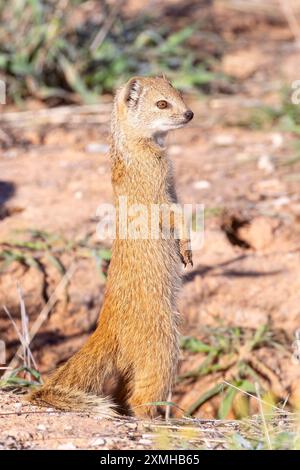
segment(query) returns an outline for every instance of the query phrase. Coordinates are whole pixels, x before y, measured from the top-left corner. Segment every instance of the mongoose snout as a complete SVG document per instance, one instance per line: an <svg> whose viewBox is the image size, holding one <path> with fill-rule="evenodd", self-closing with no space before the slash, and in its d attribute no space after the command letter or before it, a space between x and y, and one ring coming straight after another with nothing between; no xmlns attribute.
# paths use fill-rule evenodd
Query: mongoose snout
<svg viewBox="0 0 300 470"><path fill-rule="evenodd" d="M194 115L193 111L189 110L187 110L184 114L184 116L187 122L191 121L193 119Z"/></svg>

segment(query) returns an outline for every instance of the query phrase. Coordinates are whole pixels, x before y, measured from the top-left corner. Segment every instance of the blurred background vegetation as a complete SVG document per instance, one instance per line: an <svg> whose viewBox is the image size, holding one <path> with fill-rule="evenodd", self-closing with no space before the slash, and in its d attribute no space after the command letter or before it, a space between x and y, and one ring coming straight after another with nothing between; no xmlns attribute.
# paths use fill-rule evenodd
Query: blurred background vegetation
<svg viewBox="0 0 300 470"><path fill-rule="evenodd" d="M140 12L136 15L126 16L126 1L52 0L0 0L0 76L8 82L8 95L10 101L18 102L29 96L34 96L53 105L63 102L78 102L93 103L104 92L111 92L115 87L134 74L151 75L165 73L173 80L175 85L183 89L208 89L214 80L227 81L223 75L214 71L213 64L220 54L221 49L220 42L211 32L205 30L205 24L195 26L191 17L174 25L170 17L161 22L157 16ZM210 48L201 47L204 39Z"/></svg>
<svg viewBox="0 0 300 470"><path fill-rule="evenodd" d="M228 0L177 1L162 3L157 9L148 7L143 10L138 2L126 0L13 0L9 2L0 0L0 77L7 85L7 103L19 106L30 97L50 107L65 104L91 104L99 102L102 94L111 93L132 75L157 75L166 74L175 86L186 92L211 94L222 93L233 95L243 90L243 73L250 66L242 59L240 63L240 72L231 73L232 66L226 67L226 55L232 47L235 38L243 28L251 30L251 25L247 24L247 11L256 12L258 24L265 15L270 24L288 24L293 34L298 34L293 28L293 19L284 7L294 3L271 0L267 2ZM257 130L278 127L283 130L299 135L300 119L299 107L290 103L290 89L281 89L281 101L267 105L259 104L241 112L235 118L229 117L227 124ZM214 15L214 8L220 3L241 12L239 24L233 24L229 35L224 23ZM259 68L259 54L256 61Z"/></svg>

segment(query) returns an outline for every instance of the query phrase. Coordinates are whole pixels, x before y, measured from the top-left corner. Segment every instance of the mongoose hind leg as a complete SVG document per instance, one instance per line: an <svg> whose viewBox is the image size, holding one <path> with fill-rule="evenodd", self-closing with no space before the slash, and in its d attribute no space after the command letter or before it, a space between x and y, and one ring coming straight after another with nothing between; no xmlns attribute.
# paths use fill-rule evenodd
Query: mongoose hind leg
<svg viewBox="0 0 300 470"><path fill-rule="evenodd" d="M167 398L173 382L172 378L168 372L164 375L160 371L156 372L154 366L150 371L142 370L135 374L132 393L128 400L128 403L135 416L140 417L147 417L152 418L157 415L158 402L165 401Z"/></svg>
<svg viewBox="0 0 300 470"><path fill-rule="evenodd" d="M136 387L133 392L132 396L129 398L128 403L134 415L137 417L146 418L144 417L153 418L157 415L157 411L158 405L155 404L167 399L168 392L164 392L164 396L161 395L161 391L157 384L151 386L153 387Z"/></svg>

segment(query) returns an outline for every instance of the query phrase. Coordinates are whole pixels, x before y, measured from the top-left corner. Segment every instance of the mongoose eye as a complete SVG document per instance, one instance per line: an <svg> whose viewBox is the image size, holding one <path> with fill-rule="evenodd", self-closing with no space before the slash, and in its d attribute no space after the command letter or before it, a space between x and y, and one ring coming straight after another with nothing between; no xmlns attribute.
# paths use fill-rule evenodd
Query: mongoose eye
<svg viewBox="0 0 300 470"><path fill-rule="evenodd" d="M163 109L167 108L168 104L167 101L163 100L161 100L156 103L156 104L159 109Z"/></svg>

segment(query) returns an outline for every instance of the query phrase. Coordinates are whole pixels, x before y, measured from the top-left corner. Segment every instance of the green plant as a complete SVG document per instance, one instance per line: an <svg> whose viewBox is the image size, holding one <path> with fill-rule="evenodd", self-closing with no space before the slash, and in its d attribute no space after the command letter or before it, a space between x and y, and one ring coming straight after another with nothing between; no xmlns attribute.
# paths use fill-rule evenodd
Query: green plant
<svg viewBox="0 0 300 470"><path fill-rule="evenodd" d="M259 414L243 420L205 420L189 418L173 419L167 422L159 422L147 423L146 427L147 431L152 433L155 449L159 449L216 450L224 449L229 450L295 450L299 449L300 438L299 429L299 415L296 413L289 413L281 410L268 415L263 415ZM268 423L267 435L263 423L264 419Z"/></svg>
<svg viewBox="0 0 300 470"><path fill-rule="evenodd" d="M224 328L214 329L210 334L210 341L206 343L196 338L190 337L182 338L181 345L182 349L195 353L204 353L204 358L198 367L179 376L177 382L188 381L194 381L201 377L211 374L218 374L218 383L204 393L186 410L187 414L191 415L206 402L217 395L221 397L218 413L220 419L226 418L232 409L239 418L249 415L249 396L256 396L255 382L260 383L264 392L270 391L275 397L284 400L285 392L274 372L259 360L255 352L265 345L274 348L283 348L266 325L261 327L254 331L237 328Z"/></svg>
<svg viewBox="0 0 300 470"><path fill-rule="evenodd" d="M87 258L94 258L96 262L96 266L100 276L105 279L106 275L107 265L110 261L111 251L101 246L93 245L89 243L89 236L79 241L68 240L58 234L54 234L39 230L30 230L22 231L22 239L10 238L9 242L4 242L0 243L0 272L6 270L11 263L15 261L23 265L28 268L33 267L45 274L46 265L50 262L62 277L67 272L61 257L68 252L74 259ZM16 233L20 236L20 231Z"/></svg>
<svg viewBox="0 0 300 470"><path fill-rule="evenodd" d="M42 382L40 373L36 369L25 366L22 366L12 371L8 377L2 380L0 378L0 389L21 389L29 387L34 387L41 384Z"/></svg>
<svg viewBox="0 0 300 470"><path fill-rule="evenodd" d="M20 329L7 308L3 305L3 310L7 315L13 326L20 342L20 352L19 356L22 360L22 366L14 369L11 373L9 367L0 380L0 388L9 388L13 387L16 388L31 387L42 383L42 379L37 369L36 363L31 351L30 346L29 320L27 314L22 289L18 287L18 293L20 305L20 312L21 322Z"/></svg>
<svg viewBox="0 0 300 470"><path fill-rule="evenodd" d="M244 113L239 113L238 122L233 122L233 125L237 125L241 127L249 128L255 130L264 130L276 127L283 131L292 133L296 135L300 135L300 105L292 103L289 89L284 88L281 92L281 100L280 104L271 106L272 105L264 105L256 106L252 108L244 110Z"/></svg>

